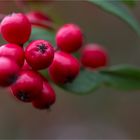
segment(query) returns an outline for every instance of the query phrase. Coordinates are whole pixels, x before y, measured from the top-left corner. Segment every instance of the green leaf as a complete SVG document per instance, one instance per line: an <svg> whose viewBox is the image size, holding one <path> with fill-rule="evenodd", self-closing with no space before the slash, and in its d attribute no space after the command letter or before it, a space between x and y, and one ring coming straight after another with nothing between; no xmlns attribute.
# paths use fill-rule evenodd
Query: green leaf
<svg viewBox="0 0 140 140"><path fill-rule="evenodd" d="M90 93L98 88L103 83L103 79L102 78L98 72L96 72L85 70L81 70L81 71L78 77L71 83L66 84L62 86L61 87L66 90L72 93L79 95L84 95Z"/></svg>
<svg viewBox="0 0 140 140"><path fill-rule="evenodd" d="M127 65L121 65L119 66L113 66L107 69L103 70L100 71L100 74L105 78L103 78L105 83L109 86L115 88L125 90L136 90L140 89L140 68L135 67Z"/></svg>
<svg viewBox="0 0 140 140"><path fill-rule="evenodd" d="M124 4L120 2L122 1L114 0L87 0L90 2L94 4L105 11L110 13L116 16L117 16L124 21L137 33L138 33L139 36L140 34L140 26L139 24L132 14L128 8L123 5Z"/></svg>
<svg viewBox="0 0 140 140"><path fill-rule="evenodd" d="M44 28L39 28L35 27L31 29L33 30L32 31L30 39L29 38L30 41L40 39L47 40L53 44L54 46L55 44L55 40L54 42L55 34L53 31L42 29Z"/></svg>
<svg viewBox="0 0 140 140"><path fill-rule="evenodd" d="M130 7L134 7L136 4L136 0L122 0L122 2L126 5Z"/></svg>

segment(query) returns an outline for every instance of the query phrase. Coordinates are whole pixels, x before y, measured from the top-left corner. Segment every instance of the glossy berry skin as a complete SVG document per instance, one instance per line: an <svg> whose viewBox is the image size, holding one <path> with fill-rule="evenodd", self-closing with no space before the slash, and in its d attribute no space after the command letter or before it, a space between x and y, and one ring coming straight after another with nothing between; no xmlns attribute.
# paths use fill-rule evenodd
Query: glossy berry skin
<svg viewBox="0 0 140 140"><path fill-rule="evenodd" d="M15 96L21 101L26 102L30 102L32 101L39 96L39 93L40 95L43 87L43 82L39 75L35 72L31 70L26 70L28 71L21 71L17 80L11 87L11 90L14 96Z"/></svg>
<svg viewBox="0 0 140 140"><path fill-rule="evenodd" d="M14 43L17 44L22 45L29 39L31 31L31 24L28 19L24 14L20 13L13 13L13 14L6 16L2 21L0 26L1 30L1 33L4 39L10 43Z"/></svg>
<svg viewBox="0 0 140 140"><path fill-rule="evenodd" d="M15 44L7 44L0 46L0 58L2 56L9 57L9 58L14 60L20 67L22 67L24 62L24 53L23 49L19 46Z"/></svg>
<svg viewBox="0 0 140 140"><path fill-rule="evenodd" d="M53 89L50 84L49 84L47 80L44 80L43 83L43 87L42 92L39 97L35 99L32 103L33 106L38 109L48 109L51 105L55 103L56 97L55 93Z"/></svg>
<svg viewBox="0 0 140 140"><path fill-rule="evenodd" d="M60 28L57 32L56 37L56 43L59 48L63 51L70 53L76 52L82 45L83 41L83 35L81 30L77 25L73 24L66 24Z"/></svg>
<svg viewBox="0 0 140 140"><path fill-rule="evenodd" d="M60 51L56 52L55 53L55 54L53 62L49 68L49 73L52 80L57 84L64 84L70 82L72 82L76 77L79 73L80 69L80 65L77 59L71 55L67 53Z"/></svg>
<svg viewBox="0 0 140 140"><path fill-rule="evenodd" d="M100 45L98 44L87 44L83 49L81 53L81 62L83 66L94 69L96 68L105 67L107 65L108 61L108 55L104 48Z"/></svg>
<svg viewBox="0 0 140 140"><path fill-rule="evenodd" d="M26 15L32 25L38 26L41 27L48 29L49 27L51 29L53 24L52 19L47 15L39 11L31 11L33 12L26 13Z"/></svg>
<svg viewBox="0 0 140 140"><path fill-rule="evenodd" d="M26 60L25 59L23 66L22 65L22 70L31 70L32 69L29 64L28 64Z"/></svg>
<svg viewBox="0 0 140 140"><path fill-rule="evenodd" d="M42 40L37 40L32 42L26 47L25 54L26 60L27 62L33 69L38 70L47 68L52 62L54 57L54 50L52 46L48 41Z"/></svg>
<svg viewBox="0 0 140 140"><path fill-rule="evenodd" d="M18 73L20 69L20 68L16 63L16 62L11 59L10 59L6 57L0 57L0 86L3 87L7 87L14 83L16 81Z"/></svg>

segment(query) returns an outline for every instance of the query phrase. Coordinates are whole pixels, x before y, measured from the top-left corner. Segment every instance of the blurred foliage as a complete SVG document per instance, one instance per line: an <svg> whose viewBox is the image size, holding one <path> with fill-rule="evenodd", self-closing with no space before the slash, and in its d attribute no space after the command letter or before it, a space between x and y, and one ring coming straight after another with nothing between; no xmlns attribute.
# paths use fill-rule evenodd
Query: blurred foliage
<svg viewBox="0 0 140 140"><path fill-rule="evenodd" d="M48 40L50 42L55 46L55 40L54 37L55 39L55 34L53 30L49 30L42 28L38 27L40 28L34 27L33 26L31 36L29 40L30 41L36 40L39 39Z"/></svg>
<svg viewBox="0 0 140 140"><path fill-rule="evenodd" d="M122 0L123 3L128 6L132 8L135 6L136 6L137 0Z"/></svg>
<svg viewBox="0 0 140 140"><path fill-rule="evenodd" d="M84 95L90 93L95 90L103 84L103 78L98 72L94 71L85 70L81 70L80 73L73 82L65 84L66 85L59 86L66 90L70 92L71 93L77 94L80 95Z"/></svg>
<svg viewBox="0 0 140 140"><path fill-rule="evenodd" d="M128 65L119 65L117 66L112 66L107 69L101 70L100 73L104 78L104 83L108 86L119 89L124 90L136 90L140 89L140 68L134 66Z"/></svg>
<svg viewBox="0 0 140 140"><path fill-rule="evenodd" d="M128 24L139 36L140 34L140 26L139 24L132 14L130 10L126 7L124 5L121 1L115 0L88 0L88 1L97 6L103 10L112 14L115 16L117 16L122 20Z"/></svg>

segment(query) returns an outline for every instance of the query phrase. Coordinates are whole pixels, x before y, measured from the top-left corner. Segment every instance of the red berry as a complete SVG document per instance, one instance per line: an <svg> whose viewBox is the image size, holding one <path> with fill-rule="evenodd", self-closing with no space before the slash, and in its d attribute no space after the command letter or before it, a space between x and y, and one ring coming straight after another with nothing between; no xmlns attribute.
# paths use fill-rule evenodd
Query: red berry
<svg viewBox="0 0 140 140"><path fill-rule="evenodd" d="M91 68L98 68L106 66L108 61L108 55L104 48L100 45L96 44L87 44L83 49L81 55L81 62L83 65L83 66Z"/></svg>
<svg viewBox="0 0 140 140"><path fill-rule="evenodd" d="M61 27L58 31L56 35L56 43L59 48L63 51L70 53L77 51L82 45L83 41L83 35L80 28L77 25L73 24L65 24L65 25Z"/></svg>
<svg viewBox="0 0 140 140"><path fill-rule="evenodd" d="M20 68L19 67L15 62L15 61L12 60L6 57L0 57L0 86L5 87L9 86L15 82L17 78L17 74L18 74Z"/></svg>
<svg viewBox="0 0 140 140"><path fill-rule="evenodd" d="M1 33L4 39L10 43L13 43L22 45L29 39L31 31L31 24L28 19L24 14L20 13L14 13L11 15L9 15L4 18L1 23Z"/></svg>
<svg viewBox="0 0 140 140"><path fill-rule="evenodd" d="M39 96L39 93L40 95L43 87L43 82L39 75L35 72L31 70L26 70L28 71L23 71L20 73L18 78L16 82L11 86L11 90L14 96L15 96L20 100L24 102L30 102L32 101Z"/></svg>
<svg viewBox="0 0 140 140"><path fill-rule="evenodd" d="M46 68L52 63L54 56L54 50L52 46L48 41L42 40L38 40L31 42L27 47L25 51L25 55L27 63L33 68L33 69L38 70Z"/></svg>
<svg viewBox="0 0 140 140"><path fill-rule="evenodd" d="M52 104L54 104L56 97L55 93L53 89L50 84L49 84L47 80L44 80L43 83L43 87L42 92L39 97L35 99L32 103L35 108L40 109L45 109L49 108Z"/></svg>
<svg viewBox="0 0 140 140"><path fill-rule="evenodd" d="M80 65L77 59L71 55L67 53L60 51L55 53L53 62L49 68L49 73L53 81L58 84L62 84L73 81L76 77L78 74L80 69Z"/></svg>
<svg viewBox="0 0 140 140"><path fill-rule="evenodd" d="M23 70L31 70L32 69L29 65L25 59L22 69Z"/></svg>
<svg viewBox="0 0 140 140"><path fill-rule="evenodd" d="M41 12L37 11L33 11L26 14L26 15L32 25L33 25L45 28L52 28L52 23L53 25L52 19L47 15Z"/></svg>
<svg viewBox="0 0 140 140"><path fill-rule="evenodd" d="M2 45L0 48L0 56L2 56L9 57L9 58L14 60L20 67L23 65L24 61L24 53L23 49L19 46L15 44L4 44L6 45Z"/></svg>

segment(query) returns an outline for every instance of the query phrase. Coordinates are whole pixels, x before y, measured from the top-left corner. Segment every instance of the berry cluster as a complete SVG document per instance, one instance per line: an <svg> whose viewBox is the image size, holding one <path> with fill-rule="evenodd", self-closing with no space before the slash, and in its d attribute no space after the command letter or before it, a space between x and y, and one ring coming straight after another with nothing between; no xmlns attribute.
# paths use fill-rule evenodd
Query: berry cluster
<svg viewBox="0 0 140 140"><path fill-rule="evenodd" d="M31 32L31 28L32 24L40 26L39 20L45 19L45 17L34 13L27 14L27 16L21 13L15 13L5 17L2 21L0 25L0 30L3 37L8 43L0 47L0 87L10 87L12 93L15 97L21 101L26 102L31 102L35 108L41 109L45 109L50 107L55 101L56 96L54 91L52 87L46 78L38 72L39 70L48 69L49 75L53 82L57 84L62 85L73 81L77 76L79 74L81 65L88 68L93 69L101 67L106 66L108 60L106 51L98 44L87 44L81 51L81 56L80 61L71 54L75 52L82 48L83 42L83 34L81 30L77 25L73 24L66 24L59 29L56 34L56 43L57 49L55 50L51 43L45 40L35 40L28 44L27 46L23 47L29 39Z"/></svg>

